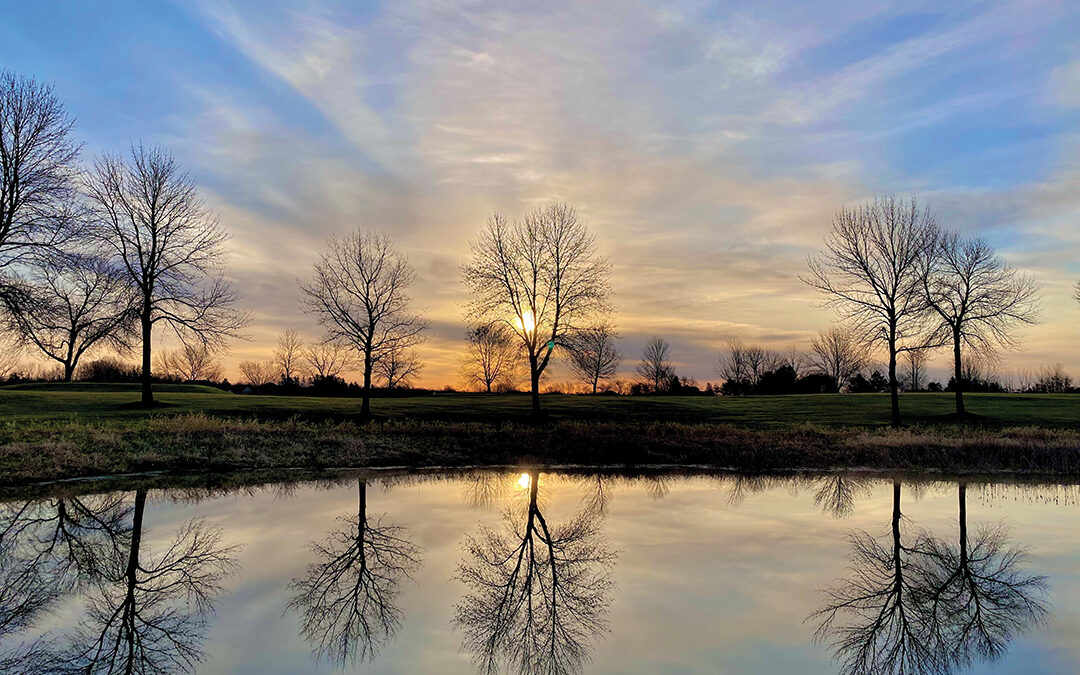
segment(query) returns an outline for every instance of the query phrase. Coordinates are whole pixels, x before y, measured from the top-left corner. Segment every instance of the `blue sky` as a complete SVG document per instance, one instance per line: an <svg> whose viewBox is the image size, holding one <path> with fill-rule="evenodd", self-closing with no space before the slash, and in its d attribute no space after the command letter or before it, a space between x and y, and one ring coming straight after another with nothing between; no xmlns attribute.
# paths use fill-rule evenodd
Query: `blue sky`
<svg viewBox="0 0 1080 675"><path fill-rule="evenodd" d="M1080 267L1080 5L1065 0L1020 2L567 2L281 3L202 0L193 2L20 2L0 25L0 63L56 84L86 142L86 157L139 140L164 143L198 176L205 196L233 232L235 278L256 318L250 342L235 344L231 360L266 357L277 330L294 327L318 338L299 309L296 286L329 233L367 225L391 231L419 269L415 300L433 321L433 336L424 349L431 384L451 383L460 349L462 289L457 270L471 237L494 208L515 216L551 197L573 202L588 220L613 264L624 350L633 357L651 333L669 338L681 371L702 381L715 377L711 366L724 337L735 334L775 346L803 345L832 319L795 277L819 245L837 206L887 192L919 194L948 226L989 237L1012 264L1033 272L1044 286L1044 323L1025 332L1025 350L1007 356L1005 369L1062 361L1080 376L1075 337L1080 315L1069 294Z"/></svg>

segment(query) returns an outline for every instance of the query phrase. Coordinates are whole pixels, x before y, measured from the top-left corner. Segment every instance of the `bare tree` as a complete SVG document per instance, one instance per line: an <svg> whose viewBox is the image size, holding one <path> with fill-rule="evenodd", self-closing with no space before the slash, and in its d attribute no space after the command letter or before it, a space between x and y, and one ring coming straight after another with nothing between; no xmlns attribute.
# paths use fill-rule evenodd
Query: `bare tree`
<svg viewBox="0 0 1080 675"><path fill-rule="evenodd" d="M186 382L199 381L216 381L221 379L223 375L223 367L213 351L208 345L198 344L184 344L178 350L162 352L158 368L162 373L168 376L175 376Z"/></svg>
<svg viewBox="0 0 1080 675"><path fill-rule="evenodd" d="M350 345L337 341L325 340L308 346L304 351L304 360L309 373L314 377L324 378L337 377L353 365L354 355Z"/></svg>
<svg viewBox="0 0 1080 675"><path fill-rule="evenodd" d="M742 383L750 380L750 370L746 353L747 349L740 337L732 336L725 340L726 350L721 354L716 367L717 374L726 381Z"/></svg>
<svg viewBox="0 0 1080 675"><path fill-rule="evenodd" d="M227 236L198 195L195 180L185 172L172 154L161 147L133 146L127 159L108 153L97 160L85 186L96 207L97 235L103 247L111 252L138 298L138 314L142 345L142 401L145 406L153 403L151 365L153 328L159 324L169 326L183 342L220 347L228 337L236 337L249 318L233 308L237 296L222 274Z"/></svg>
<svg viewBox="0 0 1080 675"><path fill-rule="evenodd" d="M775 355L776 367L789 367L794 372L796 379L802 376L808 364L808 356L796 346L793 345L786 350Z"/></svg>
<svg viewBox="0 0 1080 675"><path fill-rule="evenodd" d="M248 384L254 387L262 386L277 382L280 377L280 372L278 371L275 363L271 361L262 362L246 360L239 363L238 366L243 376Z"/></svg>
<svg viewBox="0 0 1080 675"><path fill-rule="evenodd" d="M659 393L667 386L674 374L674 369L671 365L669 359L670 345L660 337L654 336L647 343L642 352L641 361L636 369L637 373L648 383L652 386L653 392Z"/></svg>
<svg viewBox="0 0 1080 675"><path fill-rule="evenodd" d="M404 386L409 387L424 367L414 347L395 347L387 352L376 364L376 372L383 380L387 388L391 389Z"/></svg>
<svg viewBox="0 0 1080 675"><path fill-rule="evenodd" d="M51 672L72 673L116 672L137 673L193 671L202 656L201 644L207 627L207 620L220 593L222 581L238 568L234 555L239 548L223 546L221 531L198 520L186 522L171 542L166 542L158 552L144 551L144 515L147 491L139 488L135 494L131 529L127 532L128 551L109 557L100 581L92 586L85 618L76 629L70 644L62 651L63 657Z"/></svg>
<svg viewBox="0 0 1080 675"><path fill-rule="evenodd" d="M594 240L572 206L556 202L538 208L512 224L499 214L494 214L472 246L472 261L462 268L464 282L472 294L467 316L472 322L504 324L520 338L529 365L533 413L540 412L539 383L556 346L564 343L567 335L608 309L610 264L597 254Z"/></svg>
<svg viewBox="0 0 1080 675"><path fill-rule="evenodd" d="M513 672L557 674L579 672L590 651L590 641L607 631L607 614L614 585L610 574L618 554L609 549L599 524L599 511L586 510L561 526L548 522L538 501L540 473L528 474L528 503L524 509L508 509L504 515L504 527L496 530L484 526L478 536L469 536L465 542L466 559L459 563L457 577L469 590L455 608L454 625L464 633L463 644L481 670L487 673L501 672L500 664Z"/></svg>
<svg viewBox="0 0 1080 675"><path fill-rule="evenodd" d="M842 390L848 380L868 364L869 354L866 346L853 337L850 330L840 327L833 327L820 333L812 342L809 357L810 366L819 372L831 378L835 383L838 391Z"/></svg>
<svg viewBox="0 0 1080 675"><path fill-rule="evenodd" d="M888 366L892 424L900 424L897 356L905 350L923 345L927 318L921 283L920 262L936 236L936 222L929 209L920 210L914 197L908 200L885 197L859 207L844 207L836 215L822 255L809 258L809 275L800 278L827 297L826 305L837 309L866 344L884 343L889 356Z"/></svg>
<svg viewBox="0 0 1080 675"><path fill-rule="evenodd" d="M1031 391L1038 393L1066 393L1071 390L1073 381L1071 377L1064 370L1060 363L1044 366L1035 377L1033 384L1031 386Z"/></svg>
<svg viewBox="0 0 1080 675"><path fill-rule="evenodd" d="M126 348L133 333L134 311L134 297L121 272L107 260L93 255L56 252L27 266L28 274L16 301L10 302L12 295L6 295L8 327L36 347L49 359L62 365L64 382L70 382L81 357L96 346L105 345L120 349Z"/></svg>
<svg viewBox="0 0 1080 675"><path fill-rule="evenodd" d="M0 74L0 293L11 302L12 268L30 259L38 253L52 249L63 243L77 230L76 195L77 160L81 146L69 137L74 122L67 114L51 86L4 69Z"/></svg>
<svg viewBox="0 0 1080 675"><path fill-rule="evenodd" d="M932 615L926 599L934 581L924 554L925 536L918 532L912 541L905 542L901 529L901 483L894 480L891 537L882 541L866 532L851 533L850 575L837 585L824 591L828 597L827 604L808 618L817 622L815 641L831 644L842 674L898 673L927 674L949 672L939 667L940 657L930 629Z"/></svg>
<svg viewBox="0 0 1080 675"><path fill-rule="evenodd" d="M600 382L614 377L623 359L623 355L618 350L615 343L619 336L611 322L602 322L597 325L580 329L574 332L569 338L571 360L570 364L572 372L582 381L591 387L591 393L596 394Z"/></svg>
<svg viewBox="0 0 1080 675"><path fill-rule="evenodd" d="M20 368L23 354L23 345L18 336L9 332L0 333L0 379L7 379Z"/></svg>
<svg viewBox="0 0 1080 675"><path fill-rule="evenodd" d="M959 482L958 490L959 537L955 547L933 537L927 538L926 555L933 562L931 604L934 619L932 625L950 665L968 668L980 661L994 662L1004 655L1011 640L1045 618L1047 611L1044 600L1048 588L1045 577L1028 573L1022 567L1026 557L1025 549L1010 544L1007 529L1000 523L979 528L973 538L969 538L965 482Z"/></svg>
<svg viewBox="0 0 1080 675"><path fill-rule="evenodd" d="M727 381L741 386L729 386L728 391L750 393L758 385L763 375L783 365L790 365L798 374L802 356L794 347L788 355L781 355L770 351L759 345L747 345L738 336L726 338L726 350L721 355L715 372Z"/></svg>
<svg viewBox="0 0 1080 675"><path fill-rule="evenodd" d="M301 369L301 361L303 357L304 339L294 330L285 330L280 333L278 339L278 347L274 351L274 358L284 380L288 382L299 381Z"/></svg>
<svg viewBox="0 0 1080 675"><path fill-rule="evenodd" d="M931 339L934 343L951 344L953 351L956 411L961 416L966 413L963 399L962 348L966 347L978 354L991 354L997 347L1012 348L1015 344L1012 330L1019 325L1031 325L1037 321L1038 287L1033 278L1008 267L987 242L979 239L963 239L955 233L943 233L923 260L922 283L927 303L940 319Z"/></svg>
<svg viewBox="0 0 1080 675"><path fill-rule="evenodd" d="M367 487L365 481L358 480L359 505L356 517L341 517L342 527L333 530L322 542L310 544L316 558L303 578L293 579L289 588L295 592L287 607L298 612L302 617L301 633L312 645L316 657L325 657L339 667L373 659L379 648L389 642L401 624L402 614L396 603L401 582L412 578L412 574L421 564L420 549L408 540L405 527L367 516Z"/></svg>
<svg viewBox="0 0 1080 675"><path fill-rule="evenodd" d="M925 365L929 355L928 350L914 349L905 353L905 359L908 371L904 379L906 388L910 391L918 391L922 389L926 369Z"/></svg>
<svg viewBox="0 0 1080 675"><path fill-rule="evenodd" d="M489 323L471 327L466 334L468 350L462 364L462 374L467 384L480 386L489 394L496 385L513 386L517 372L521 349L510 329L501 323Z"/></svg>
<svg viewBox="0 0 1080 675"><path fill-rule="evenodd" d="M315 265L313 280L300 286L306 298L306 310L317 317L332 339L345 341L354 347L362 360L363 377L362 417L370 416L370 393L373 370L377 363L393 350L405 349L422 341L422 332L428 325L423 319L409 310L410 297L405 293L415 280L415 274L405 257L397 252L387 235L358 230L342 238L331 237L326 251Z"/></svg>

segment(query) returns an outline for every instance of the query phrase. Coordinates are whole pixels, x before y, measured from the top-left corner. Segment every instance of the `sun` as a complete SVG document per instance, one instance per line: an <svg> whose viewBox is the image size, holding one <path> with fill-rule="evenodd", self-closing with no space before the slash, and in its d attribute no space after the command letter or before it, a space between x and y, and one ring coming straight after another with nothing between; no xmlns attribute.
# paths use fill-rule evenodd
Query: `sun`
<svg viewBox="0 0 1080 675"><path fill-rule="evenodd" d="M531 482L531 476L527 473L522 473L517 480L517 484L520 488L525 489L529 489Z"/></svg>
<svg viewBox="0 0 1080 675"><path fill-rule="evenodd" d="M526 310L521 315L519 318L515 319L515 322L521 330L526 333L530 333L534 331L536 327L535 319L532 313Z"/></svg>

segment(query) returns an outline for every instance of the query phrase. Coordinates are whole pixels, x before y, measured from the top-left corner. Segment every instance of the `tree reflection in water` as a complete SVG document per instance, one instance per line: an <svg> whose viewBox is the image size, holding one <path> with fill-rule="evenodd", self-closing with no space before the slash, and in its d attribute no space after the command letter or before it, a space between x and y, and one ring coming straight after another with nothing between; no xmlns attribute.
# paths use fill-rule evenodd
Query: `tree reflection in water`
<svg viewBox="0 0 1080 675"><path fill-rule="evenodd" d="M381 518L369 520L366 508L366 482L361 479L358 483L358 511L356 516L341 517L342 527L334 530L322 541L310 545L316 557L303 578L293 580L291 587L296 593L287 606L302 616L301 634L312 644L316 658L326 658L340 666L350 662L370 660L393 636L401 624L402 614L396 603L400 585L420 564L420 549L405 538L405 527L383 522Z"/></svg>
<svg viewBox="0 0 1080 675"><path fill-rule="evenodd" d="M1046 613L1041 598L1045 590L1045 579L1022 571L1023 551L1009 545L1006 531L999 526L981 529L972 542L968 540L964 486L960 488L960 543L955 548L923 530L906 536L902 532L901 483L895 480L890 534L883 542L864 532L852 533L848 578L826 592L829 602L809 618L817 623L816 639L830 644L843 673L951 673L980 659L992 660L1001 656L1012 637L1028 628Z"/></svg>
<svg viewBox="0 0 1080 675"><path fill-rule="evenodd" d="M119 494L84 498L57 498L10 508L3 514L3 529L0 538L0 569L5 581L0 610L6 634L29 628L38 616L67 594L77 590L84 595L85 615L69 635L47 636L16 646L0 660L3 672L97 673L102 672L149 673L191 671L201 658L201 645L206 617L220 588L220 580L233 569L232 549L220 546L220 532L197 521L189 521L160 556L145 550L143 539L146 490L137 490L133 503Z"/></svg>
<svg viewBox="0 0 1080 675"><path fill-rule="evenodd" d="M958 487L959 535L955 546L934 538L928 538L926 554L930 561L931 588L929 609L932 619L931 632L941 643L940 648L957 666L967 666L979 660L993 661L1003 655L1011 639L1045 617L1046 609L1042 599L1046 591L1046 578L1029 574L1021 568L1025 555L1024 550L1010 545L1007 532L1001 524L983 526L969 542L967 521L966 484L960 483Z"/></svg>
<svg viewBox="0 0 1080 675"><path fill-rule="evenodd" d="M469 589L456 608L455 625L464 632L463 644L483 671L493 673L503 664L521 673L567 673L579 671L589 655L591 641L607 630L606 616L613 587L611 572L616 556L604 543L598 520L599 508L588 508L563 526L548 524L537 498L542 476L537 472L528 473L528 503L523 513L509 508L504 516L504 528L497 530L484 527L477 537L468 537L465 544L467 558L458 565L458 577Z"/></svg>
<svg viewBox="0 0 1080 675"><path fill-rule="evenodd" d="M837 518L844 518L853 512L856 497L868 496L871 492L871 483L869 479L846 475L841 472L821 477L814 481L813 490L814 503L824 511Z"/></svg>
<svg viewBox="0 0 1080 675"><path fill-rule="evenodd" d="M150 673L191 671L201 659L206 620L221 589L221 581L237 568L233 556L237 548L222 546L220 529L208 526L201 520L188 520L161 554L156 554L143 543L146 489L135 492L132 523L127 551L117 550L94 580L88 595L86 616L63 653L61 670L86 673L105 672Z"/></svg>

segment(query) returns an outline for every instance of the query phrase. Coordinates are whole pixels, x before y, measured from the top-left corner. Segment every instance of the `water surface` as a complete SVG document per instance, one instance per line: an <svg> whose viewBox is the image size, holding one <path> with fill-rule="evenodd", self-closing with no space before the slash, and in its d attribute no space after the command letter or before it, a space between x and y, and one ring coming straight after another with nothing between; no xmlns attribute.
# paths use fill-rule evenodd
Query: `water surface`
<svg viewBox="0 0 1080 675"><path fill-rule="evenodd" d="M210 489L193 480L180 488L153 481L98 486L71 483L3 497L0 548L0 644L5 672L197 671L203 673L414 672L806 672L1080 672L1080 594L1077 487L1072 485L917 479L874 476L598 475L573 472L483 472L439 475L352 473L328 479Z"/></svg>

